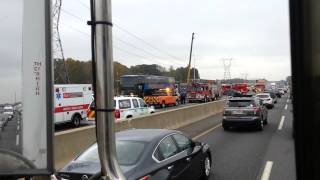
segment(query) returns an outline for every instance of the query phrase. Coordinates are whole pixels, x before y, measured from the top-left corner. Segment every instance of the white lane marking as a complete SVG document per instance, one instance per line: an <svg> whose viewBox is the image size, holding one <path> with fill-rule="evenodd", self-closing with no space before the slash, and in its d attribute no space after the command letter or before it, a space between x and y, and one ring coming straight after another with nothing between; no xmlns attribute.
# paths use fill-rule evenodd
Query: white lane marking
<svg viewBox="0 0 320 180"><path fill-rule="evenodd" d="M284 109L287 110L288 106L287 104L286 104Z"/></svg>
<svg viewBox="0 0 320 180"><path fill-rule="evenodd" d="M18 124L17 129L18 132L20 128L20 127Z"/></svg>
<svg viewBox="0 0 320 180"><path fill-rule="evenodd" d="M16 146L20 145L19 144L19 134L17 134L16 137Z"/></svg>
<svg viewBox="0 0 320 180"><path fill-rule="evenodd" d="M278 130L281 130L282 129L285 118L285 116L282 116L281 120L278 127Z"/></svg>
<svg viewBox="0 0 320 180"><path fill-rule="evenodd" d="M273 164L273 162L271 161L267 161L262 175L261 180L269 180Z"/></svg>
<svg viewBox="0 0 320 180"><path fill-rule="evenodd" d="M196 136L191 139L195 140L205 135L206 134L207 134L212 131L219 127L221 127L222 123L219 124L211 128Z"/></svg>
<svg viewBox="0 0 320 180"><path fill-rule="evenodd" d="M289 103L289 99L287 99L287 103Z"/></svg>

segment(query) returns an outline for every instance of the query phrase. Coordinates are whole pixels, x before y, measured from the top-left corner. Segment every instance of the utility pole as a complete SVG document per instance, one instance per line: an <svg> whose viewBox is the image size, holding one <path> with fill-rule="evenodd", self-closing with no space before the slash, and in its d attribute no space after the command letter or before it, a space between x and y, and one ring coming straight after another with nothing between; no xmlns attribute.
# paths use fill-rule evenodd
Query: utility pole
<svg viewBox="0 0 320 180"><path fill-rule="evenodd" d="M187 80L187 84L191 83L190 82L190 75L191 65L192 53L193 45L194 37L194 33L193 31L192 36L191 45L189 58L188 69Z"/></svg>
<svg viewBox="0 0 320 180"><path fill-rule="evenodd" d="M195 71L196 73L195 67L195 63L196 59L194 55L193 58L194 56L194 60L193 73L193 78L194 82L196 78Z"/></svg>
<svg viewBox="0 0 320 180"><path fill-rule="evenodd" d="M54 60L62 60L63 67L63 71L60 63L55 63L54 67L55 71L56 72L60 74L55 74L55 76L60 76L61 79L64 80L64 83L68 83L69 85L70 81L66 63L65 60L62 44L60 36L59 28L60 16L61 8L62 4L62 0L55 0L55 2L53 5L52 13L53 17L52 23L53 29L52 37L53 47ZM61 74L64 70L64 76Z"/></svg>

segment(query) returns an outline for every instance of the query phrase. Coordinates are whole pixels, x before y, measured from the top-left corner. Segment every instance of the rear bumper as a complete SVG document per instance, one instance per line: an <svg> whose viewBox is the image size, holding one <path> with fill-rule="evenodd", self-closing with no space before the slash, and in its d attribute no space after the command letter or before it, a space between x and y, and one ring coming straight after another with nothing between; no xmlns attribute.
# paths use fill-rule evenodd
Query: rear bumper
<svg viewBox="0 0 320 180"><path fill-rule="evenodd" d="M224 116L222 122L222 126L227 127L256 127L261 125L261 121L259 117L251 116L253 117L234 117Z"/></svg>

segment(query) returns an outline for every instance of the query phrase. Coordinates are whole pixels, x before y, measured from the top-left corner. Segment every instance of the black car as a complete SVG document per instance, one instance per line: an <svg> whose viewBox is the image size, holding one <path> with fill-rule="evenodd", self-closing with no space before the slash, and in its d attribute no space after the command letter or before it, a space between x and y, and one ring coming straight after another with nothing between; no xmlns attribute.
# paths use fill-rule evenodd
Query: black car
<svg viewBox="0 0 320 180"><path fill-rule="evenodd" d="M222 128L223 126L224 130L228 130L232 127L254 127L260 130L263 130L264 125L267 124L267 111L266 107L261 103L263 102L256 97L236 97L228 100L224 111L222 123Z"/></svg>
<svg viewBox="0 0 320 180"><path fill-rule="evenodd" d="M282 96L281 92L279 90L275 90L275 93L278 98L281 98Z"/></svg>
<svg viewBox="0 0 320 180"><path fill-rule="evenodd" d="M211 170L211 153L208 144L196 142L193 141L178 131L173 130L155 129L134 129L116 133L116 145L118 162L127 180L162 180L169 179L194 180L202 178L206 179L209 177ZM101 167L97 150L97 144L95 143L55 174L57 179L64 179L77 180L85 178L89 178L100 171Z"/></svg>

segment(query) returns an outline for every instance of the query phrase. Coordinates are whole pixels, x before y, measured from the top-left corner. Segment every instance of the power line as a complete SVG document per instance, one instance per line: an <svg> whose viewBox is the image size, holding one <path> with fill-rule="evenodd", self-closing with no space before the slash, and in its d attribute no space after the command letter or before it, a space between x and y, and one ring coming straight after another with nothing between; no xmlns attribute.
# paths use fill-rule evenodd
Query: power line
<svg viewBox="0 0 320 180"><path fill-rule="evenodd" d="M163 58L153 54L141 48L137 47L134 45L123 40L121 40L121 39L114 36L114 40L115 39L123 43L123 44L127 44L126 45L141 51L155 58L162 59L163 59Z"/></svg>
<svg viewBox="0 0 320 180"><path fill-rule="evenodd" d="M120 51L124 52L133 56L140 57L138 58L147 59L145 60L150 59L146 57L132 52L131 52L127 50L125 50L116 46L114 46L114 48ZM77 29L71 26L65 24L61 24L68 28L84 35L90 37L90 34Z"/></svg>
<svg viewBox="0 0 320 180"><path fill-rule="evenodd" d="M78 2L84 7L90 10L90 6L86 4L80 0L76 1Z"/></svg>
<svg viewBox="0 0 320 180"><path fill-rule="evenodd" d="M70 29L78 32L89 37L91 36L89 33L82 31L76 28L66 24L62 23L60 24Z"/></svg>
<svg viewBox="0 0 320 180"><path fill-rule="evenodd" d="M147 45L154 49L167 55L168 56L177 60L180 61L184 61L184 60L177 57L163 50L156 47L150 43L141 38L133 33L122 27L114 23L113 24L114 26L130 35L135 38L143 42ZM90 10L90 7L86 4L79 0L78 2L84 7L85 7ZM182 62L178 62L180 63Z"/></svg>
<svg viewBox="0 0 320 180"><path fill-rule="evenodd" d="M170 57L175 59L179 61L183 61L183 60L172 55L167 52L156 47L151 44L143 39L132 33L127 30L116 24L114 24L114 26L130 35L143 42L147 45L156 50L165 54Z"/></svg>
<svg viewBox="0 0 320 180"><path fill-rule="evenodd" d="M87 20L80 17L64 9L61 9L61 11L69 15L70 16L71 16L78 20L82 22L86 22Z"/></svg>
<svg viewBox="0 0 320 180"><path fill-rule="evenodd" d="M154 49L158 50L158 51L163 53L172 58L178 59L178 58L171 55L163 51L158 48L147 42L141 38L135 35L127 30L123 28L118 25L114 24L117 27L123 31L124 31L128 34L129 34L137 39L138 39ZM158 56L145 50L145 49L140 48L119 38L115 37L113 37L117 40L133 48L137 49L158 59L165 59L163 58ZM64 13L82 22L86 22L86 20L64 9L61 9ZM185 63L180 62L180 58L179 61L174 61L178 64L182 65ZM79 1L81 4L88 8L90 8L83 3L83 2ZM71 28L79 32L81 32L74 28ZM164 63L167 64L173 64L171 63ZM157 61L163 63L165 62L159 61ZM81 33L83 33L82 31Z"/></svg>

